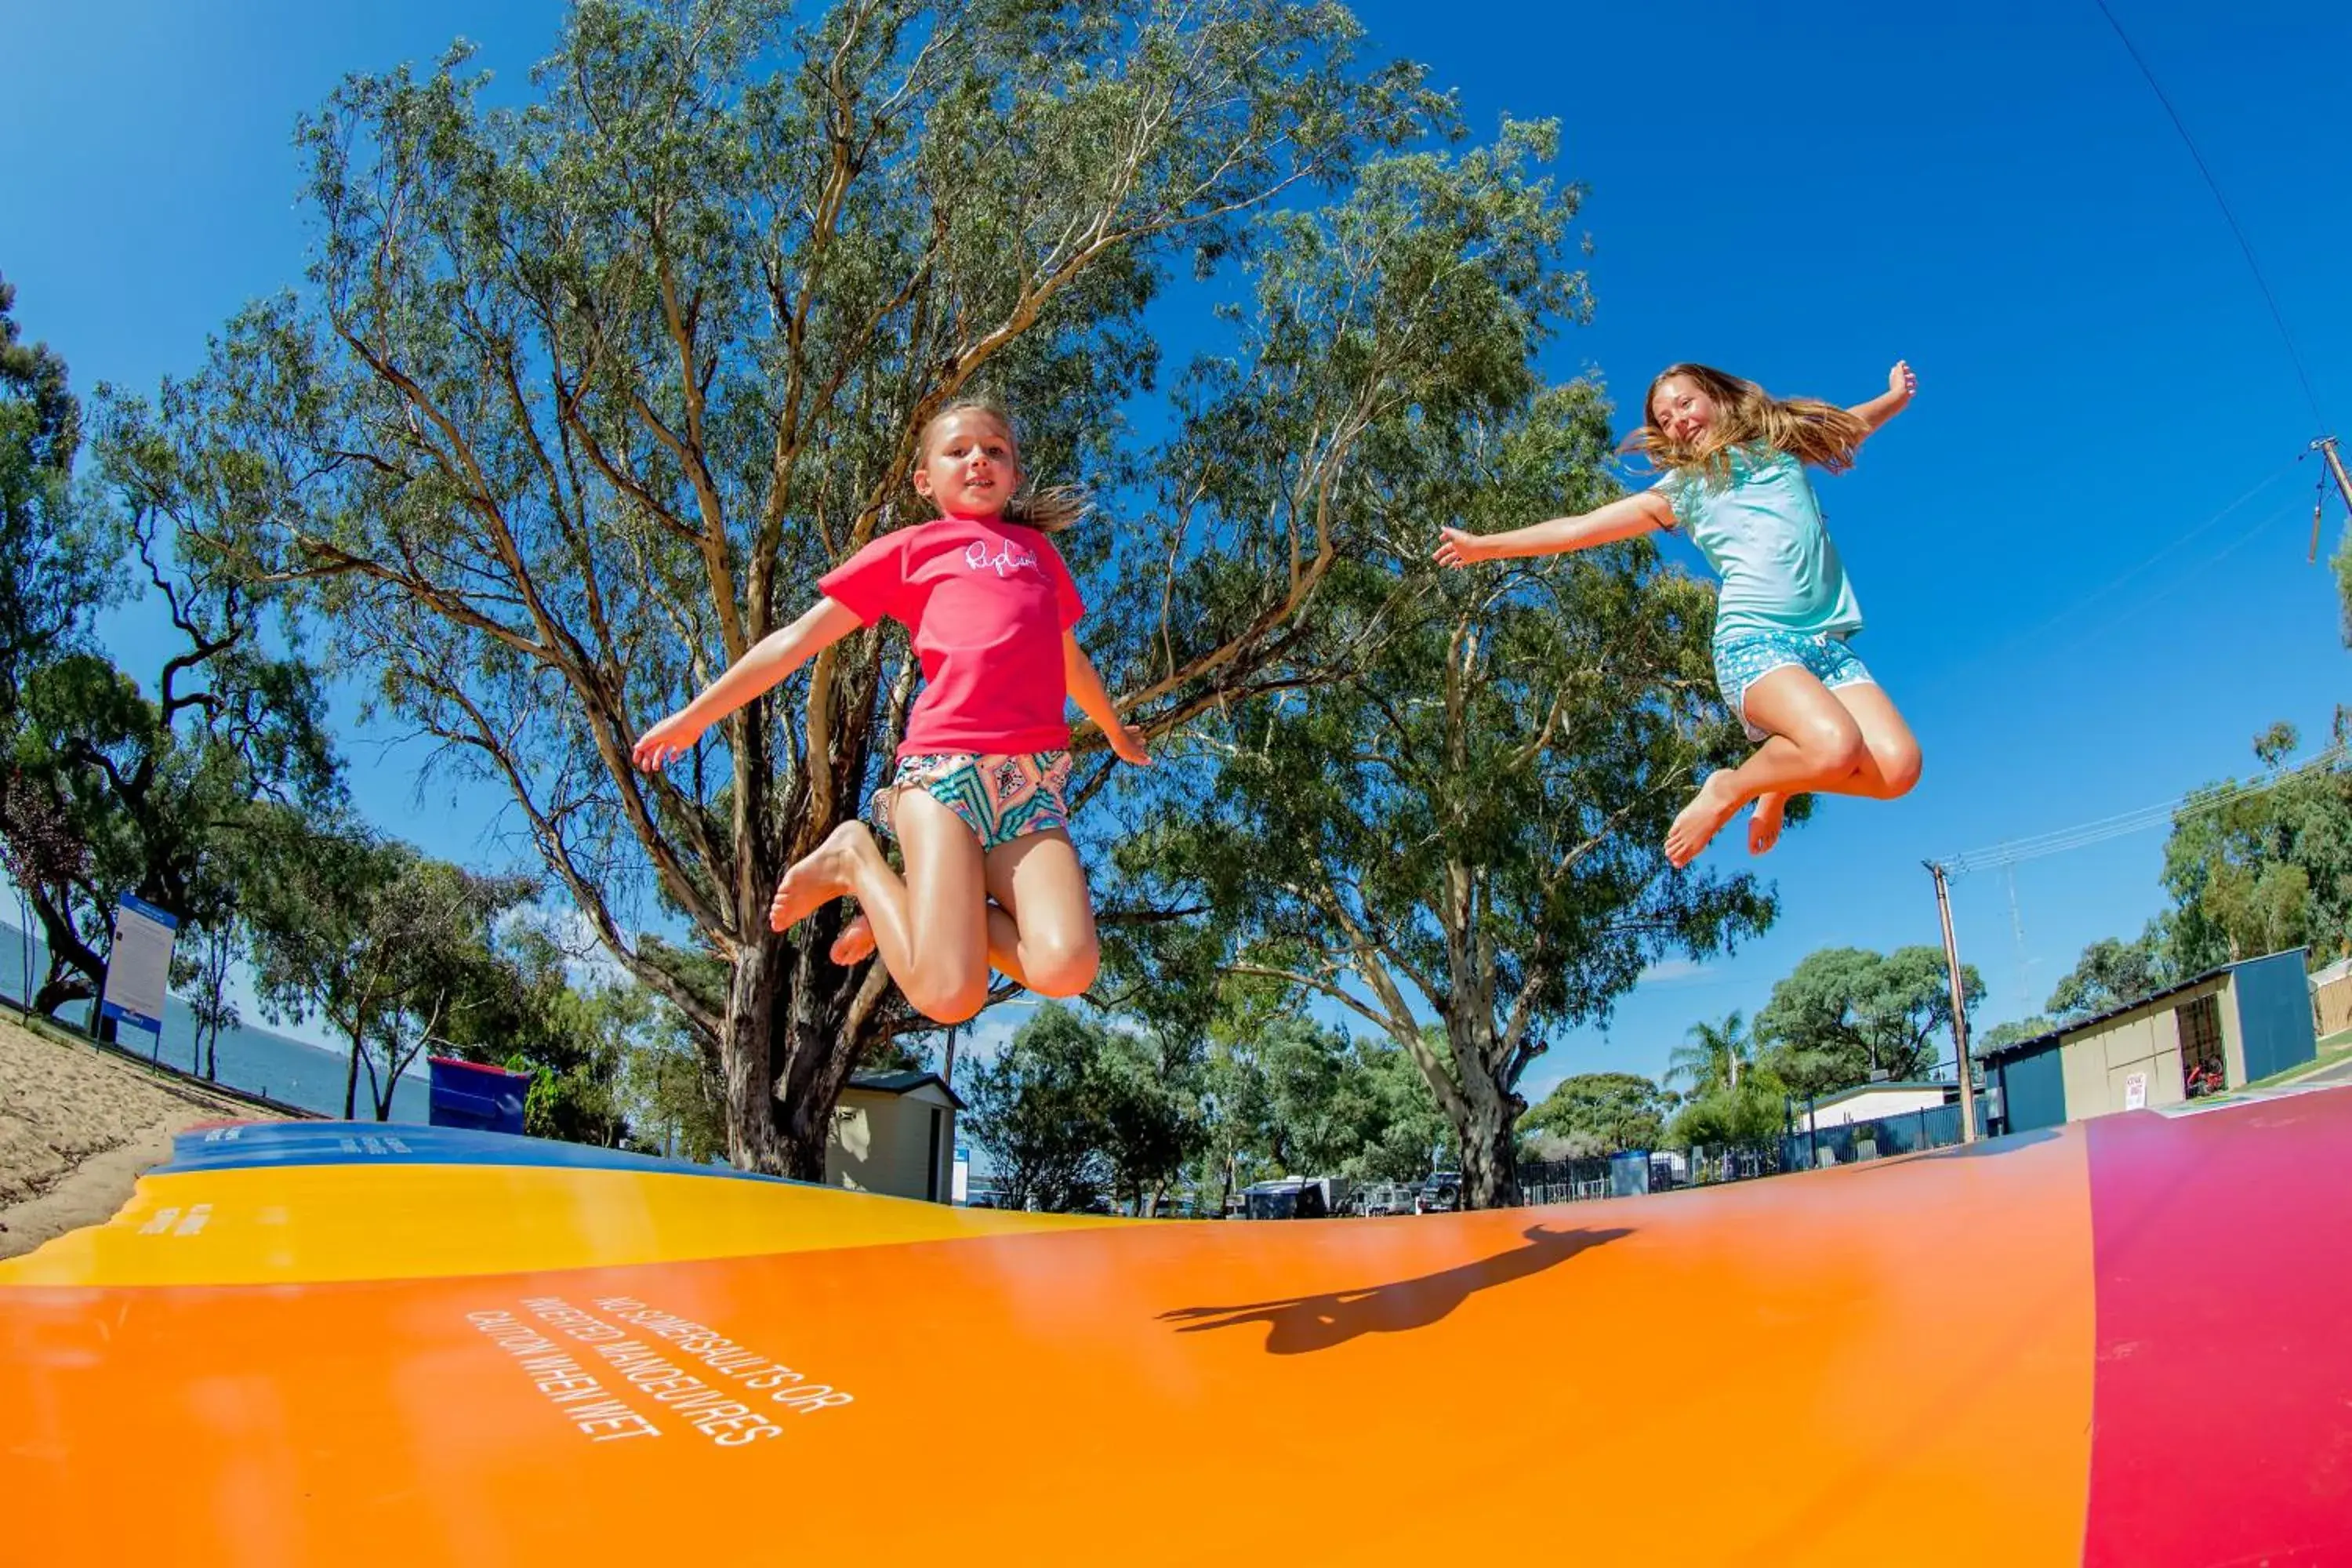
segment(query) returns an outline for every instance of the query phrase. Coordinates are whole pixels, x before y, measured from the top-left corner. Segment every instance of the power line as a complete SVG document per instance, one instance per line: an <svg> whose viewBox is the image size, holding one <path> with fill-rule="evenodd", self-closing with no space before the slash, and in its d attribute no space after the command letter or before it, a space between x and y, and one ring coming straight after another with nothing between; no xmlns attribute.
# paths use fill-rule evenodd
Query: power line
<svg viewBox="0 0 2352 1568"><path fill-rule="evenodd" d="M2301 763L2250 784L2190 793L2172 800L2039 835L2029 836L1956 855L1940 863L1949 875L1956 877L2074 850L2201 814L2276 788L2297 778L2334 766L2352 754L2352 747L2340 743L2329 746Z"/></svg>
<svg viewBox="0 0 2352 1568"><path fill-rule="evenodd" d="M2094 0L2171 121L2243 252L2247 264L2266 303L2300 381L2317 426L2324 431L2327 424L2307 370L2276 299L2262 269L2252 247L2215 177L2180 116L2138 49L2105 0Z"/></svg>
<svg viewBox="0 0 2352 1568"><path fill-rule="evenodd" d="M2065 623L2076 620L2086 610L2221 525L2257 496L2295 470L2300 456L2282 462L2257 483L2202 521L2156 548L2151 553L2092 588L2078 594L2031 628L2011 633L2000 641L1980 647L1960 658L1945 663L1937 676L1920 684L1919 690L1936 691L2018 647L2030 646L2045 656L2050 646L2043 635ZM2275 515L2259 526L2266 527L2276 521ZM2071 646L2076 636L2057 646Z"/></svg>
<svg viewBox="0 0 2352 1568"><path fill-rule="evenodd" d="M2051 653L2070 649L2126 622L2149 605L2195 584L2195 577L2137 595L2119 611L2045 645L2045 651ZM2205 573L2273 530L2299 508L2299 502L2290 501L2263 517L2221 549L2198 562L2192 571Z"/></svg>

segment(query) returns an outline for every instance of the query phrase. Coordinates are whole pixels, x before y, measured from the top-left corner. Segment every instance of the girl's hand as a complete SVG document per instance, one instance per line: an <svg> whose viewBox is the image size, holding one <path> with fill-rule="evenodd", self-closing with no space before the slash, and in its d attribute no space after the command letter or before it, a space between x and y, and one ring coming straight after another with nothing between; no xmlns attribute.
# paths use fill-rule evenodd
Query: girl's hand
<svg viewBox="0 0 2352 1568"><path fill-rule="evenodd" d="M699 740L707 726L688 721L685 710L660 720L641 737L633 749L633 761L639 769L647 773L656 772L665 764L689 752Z"/></svg>
<svg viewBox="0 0 2352 1568"><path fill-rule="evenodd" d="M1916 393L1916 378L1907 362L1898 361L1889 373L1889 393L1906 401Z"/></svg>
<svg viewBox="0 0 2352 1568"><path fill-rule="evenodd" d="M1486 542L1481 536L1453 528L1441 528L1441 544L1433 553L1433 559L1444 566L1458 568L1491 558Z"/></svg>
<svg viewBox="0 0 2352 1568"><path fill-rule="evenodd" d="M1132 726L1119 722L1107 732L1107 739L1115 754L1124 762L1135 766L1150 766L1151 761L1145 749L1144 738L1140 731Z"/></svg>

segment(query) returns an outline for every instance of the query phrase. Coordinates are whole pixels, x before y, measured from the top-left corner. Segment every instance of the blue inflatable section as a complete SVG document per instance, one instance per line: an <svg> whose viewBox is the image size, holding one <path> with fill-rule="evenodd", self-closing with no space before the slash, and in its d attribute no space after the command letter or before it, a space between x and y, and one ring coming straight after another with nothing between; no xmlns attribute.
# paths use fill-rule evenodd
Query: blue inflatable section
<svg viewBox="0 0 2352 1568"><path fill-rule="evenodd" d="M173 1160L154 1169L160 1173L270 1166L352 1163L450 1164L603 1169L774 1182L784 1179L741 1172L729 1166L698 1164L604 1148L488 1131L394 1122L302 1122L241 1123L177 1134Z"/></svg>

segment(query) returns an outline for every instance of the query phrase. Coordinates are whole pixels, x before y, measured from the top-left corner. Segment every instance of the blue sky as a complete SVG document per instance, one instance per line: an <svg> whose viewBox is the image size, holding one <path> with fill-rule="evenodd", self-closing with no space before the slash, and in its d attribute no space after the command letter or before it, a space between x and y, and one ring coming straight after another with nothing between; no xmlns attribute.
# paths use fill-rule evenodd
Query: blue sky
<svg viewBox="0 0 2352 1568"><path fill-rule="evenodd" d="M2315 464L2294 459L2319 429L2237 246L2156 100L2089 0L1920 9L1833 3L1784 9L1709 0L1667 8L1401 4L1359 5L1379 47L1427 61L1483 132L1507 112L1563 121L1562 175L1585 183L1598 318L1553 346L1554 374L1596 369L1629 401L1662 363L1697 357L1790 392L1861 400L1903 356L1920 373L1920 399L1823 498L1870 623L1857 645L1923 739L1926 779L1901 803L1832 803L1764 862L1784 911L1768 937L1702 969L1671 963L1622 1004L1610 1030L1561 1038L1525 1087L1533 1100L1567 1071L1654 1070L1693 1019L1761 1005L1773 982L1814 947L1937 942L1926 858L2150 805L2251 765L2251 736L2282 718L2316 742L2348 683L2329 576L2305 562ZM299 279L306 237L289 132L343 72L429 59L456 35L474 38L512 90L553 36L556 5L425 0L399 7L83 0L12 17L0 253L26 331L59 348L84 390L104 378L140 389L197 363L205 336L246 300ZM2352 326L2336 312L2352 227L2336 194L2352 153L2336 70L2352 53L2352 11L2254 0L2227 8L2112 0L2192 130L2258 251L2335 428L2347 409ZM2160 831L1957 883L1960 941L1990 985L1983 1023L2032 1010L2088 940L2134 932L2159 906ZM349 744L360 799L377 821L446 856L495 859L495 796L415 776L420 752L377 737ZM156 644L134 614L108 628L127 659ZM1198 327L1161 322L1173 358ZM1709 854L1745 861L1737 830Z"/></svg>

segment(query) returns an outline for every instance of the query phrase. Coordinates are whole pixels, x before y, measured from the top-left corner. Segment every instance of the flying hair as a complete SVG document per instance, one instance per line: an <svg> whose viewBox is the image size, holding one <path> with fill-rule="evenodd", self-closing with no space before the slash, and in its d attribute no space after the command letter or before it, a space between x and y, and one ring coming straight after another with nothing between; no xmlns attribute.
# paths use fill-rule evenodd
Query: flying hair
<svg viewBox="0 0 2352 1568"><path fill-rule="evenodd" d="M1850 468L1870 428L1859 416L1836 405L1811 398L1775 399L1755 383L1702 364L1681 363L1670 366L1652 381L1643 402L1643 423L1626 439L1622 450L1643 456L1657 468L1700 469L1718 479L1729 476L1731 448L1745 445L1762 444L1835 473ZM1678 375L1696 384L1716 406L1717 420L1696 443L1676 443L1654 424L1655 401L1662 384Z"/></svg>
<svg viewBox="0 0 2352 1568"><path fill-rule="evenodd" d="M938 426L958 413L980 413L995 422L1012 443L1022 482L1006 503L1000 518L1049 533L1063 531L1079 521L1092 510L1092 500L1084 489L1070 486L1032 487L1024 466L1020 465L1020 438L1010 414L992 399L973 396L954 399L936 412L922 426L918 445L921 461L927 463Z"/></svg>

